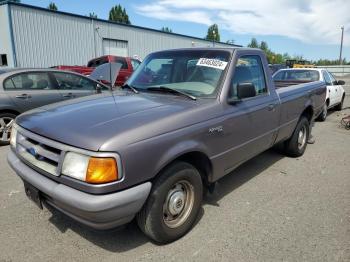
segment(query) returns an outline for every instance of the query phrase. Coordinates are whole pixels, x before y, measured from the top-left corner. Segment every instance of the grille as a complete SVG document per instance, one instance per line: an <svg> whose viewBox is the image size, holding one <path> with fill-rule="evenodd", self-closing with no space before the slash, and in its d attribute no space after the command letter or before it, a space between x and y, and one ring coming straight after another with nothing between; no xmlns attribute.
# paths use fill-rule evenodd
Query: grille
<svg viewBox="0 0 350 262"><path fill-rule="evenodd" d="M61 159L61 155L62 151L58 149L46 144L39 140L32 137L27 136L21 132L18 132L17 137L17 154L30 164L37 168L46 172L53 175L58 176L60 172L59 173L59 168Z"/></svg>

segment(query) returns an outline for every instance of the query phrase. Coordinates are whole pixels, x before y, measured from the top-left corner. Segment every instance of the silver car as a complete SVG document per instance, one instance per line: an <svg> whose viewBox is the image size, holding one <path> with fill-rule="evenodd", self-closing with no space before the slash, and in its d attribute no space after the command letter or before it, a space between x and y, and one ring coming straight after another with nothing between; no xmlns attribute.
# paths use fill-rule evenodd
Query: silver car
<svg viewBox="0 0 350 262"><path fill-rule="evenodd" d="M101 90L108 90L108 88L96 81L77 73L51 69L6 69L0 71L0 145L5 145L9 143L11 126L16 116L28 110L45 105L56 102L89 95L93 94Z"/></svg>

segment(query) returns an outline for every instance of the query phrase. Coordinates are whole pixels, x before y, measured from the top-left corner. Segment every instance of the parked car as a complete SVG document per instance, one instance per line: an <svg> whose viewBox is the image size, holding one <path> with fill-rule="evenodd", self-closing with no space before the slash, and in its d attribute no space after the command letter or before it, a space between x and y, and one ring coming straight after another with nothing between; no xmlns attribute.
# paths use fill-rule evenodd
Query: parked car
<svg viewBox="0 0 350 262"><path fill-rule="evenodd" d="M0 74L0 145L5 145L9 143L11 126L16 116L28 110L55 102L93 94L99 89L108 90L108 87L98 82L76 73L49 69L9 69L7 70L2 70Z"/></svg>
<svg viewBox="0 0 350 262"><path fill-rule="evenodd" d="M304 154L310 132L310 123L322 110L326 95L325 82L306 83L276 90L270 74L265 54L259 49L234 48L191 48L157 52L149 55L126 83L129 89L115 91L109 95L89 97L59 104L51 105L20 115L13 128L10 151L8 155L9 164L24 182L25 192L41 208L43 203L54 207L76 220L96 229L109 229L129 222L136 216L139 227L148 236L159 243L166 243L178 239L191 229L200 209L204 190L244 162L278 143L282 143L287 156L298 157Z"/></svg>
<svg viewBox="0 0 350 262"><path fill-rule="evenodd" d="M59 70L63 70L76 72L85 75L89 76L95 68L103 64L108 63L119 63L122 65L115 83L115 86L122 86L125 82L137 68L141 62L138 59L129 57L122 57L110 55L106 55L93 59L88 62L87 66L73 66L61 65L53 67Z"/></svg>
<svg viewBox="0 0 350 262"><path fill-rule="evenodd" d="M337 80L330 72L324 69L318 68L296 68L292 69L282 69L277 72L272 76L277 86L283 86L292 84L305 83L315 81L322 81L326 83L327 87L327 93L325 103L323 109L318 118L321 121L325 121L327 116L328 109L333 108L340 111L343 107L345 96L345 92L343 86L346 82L342 80Z"/></svg>

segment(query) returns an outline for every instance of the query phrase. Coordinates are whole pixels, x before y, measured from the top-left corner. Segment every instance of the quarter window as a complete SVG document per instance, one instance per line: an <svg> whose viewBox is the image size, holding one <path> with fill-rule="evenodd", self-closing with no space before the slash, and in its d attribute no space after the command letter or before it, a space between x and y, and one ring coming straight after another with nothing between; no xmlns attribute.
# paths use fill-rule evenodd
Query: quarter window
<svg viewBox="0 0 350 262"><path fill-rule="evenodd" d="M237 85L243 83L252 83L256 90L256 95L267 94L267 89L264 72L260 56L254 55L246 55L248 56L243 56L239 58L236 65L231 87L230 96L232 98L237 98Z"/></svg>

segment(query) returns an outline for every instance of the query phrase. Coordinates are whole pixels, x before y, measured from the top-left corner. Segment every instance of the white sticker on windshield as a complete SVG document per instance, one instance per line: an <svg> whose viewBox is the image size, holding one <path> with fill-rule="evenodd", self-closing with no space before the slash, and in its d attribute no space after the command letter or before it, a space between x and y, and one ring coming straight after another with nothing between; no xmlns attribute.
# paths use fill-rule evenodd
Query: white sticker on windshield
<svg viewBox="0 0 350 262"><path fill-rule="evenodd" d="M204 66L218 69L223 70L224 70L227 64L228 63L217 59L200 58L197 63L196 65L199 66Z"/></svg>

